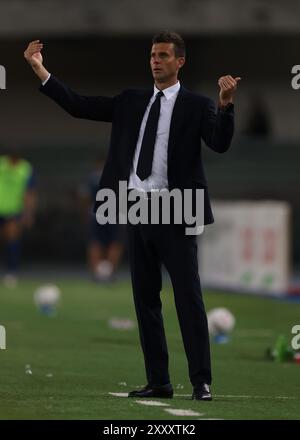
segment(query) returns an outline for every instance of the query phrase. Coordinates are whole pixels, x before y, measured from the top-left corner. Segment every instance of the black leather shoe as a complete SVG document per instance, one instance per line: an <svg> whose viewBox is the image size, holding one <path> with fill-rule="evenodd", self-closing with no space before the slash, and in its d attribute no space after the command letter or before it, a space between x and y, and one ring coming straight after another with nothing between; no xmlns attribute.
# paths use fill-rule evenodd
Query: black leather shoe
<svg viewBox="0 0 300 440"><path fill-rule="evenodd" d="M171 384L167 384L165 385L159 386L155 386L147 385L143 388L139 390L132 391L128 393L128 397L145 398L153 398L151 397L160 398L172 398L173 396L173 388Z"/></svg>
<svg viewBox="0 0 300 440"><path fill-rule="evenodd" d="M209 385L208 385L205 383L201 384L201 385L194 387L192 397L193 400L212 401L212 396Z"/></svg>

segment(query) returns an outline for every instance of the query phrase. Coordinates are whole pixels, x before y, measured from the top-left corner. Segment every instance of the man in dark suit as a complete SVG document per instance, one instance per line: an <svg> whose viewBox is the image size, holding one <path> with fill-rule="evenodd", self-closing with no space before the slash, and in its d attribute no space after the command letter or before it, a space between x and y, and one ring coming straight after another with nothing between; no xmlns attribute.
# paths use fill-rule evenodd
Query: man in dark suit
<svg viewBox="0 0 300 440"><path fill-rule="evenodd" d="M42 82L41 91L55 101L70 114L75 117L112 123L111 143L98 189L109 188L118 194L119 182L126 181L128 189L138 189L150 202L154 190L191 189L204 189L204 224L212 224L213 220L201 155L201 137L207 146L220 153L226 152L230 145L234 129L233 95L240 78L227 75L220 78L218 82L220 89L218 111L210 98L187 91L178 81L178 73L185 62L185 43L177 33L163 32L153 37L150 62L154 83L154 89L146 90L129 89L114 97L88 97L79 95L62 83L45 69L41 53L43 45L39 40L31 42L23 55ZM133 293L146 370L147 384L144 388L129 393L129 397L173 397L168 368L168 353L162 317L160 294L162 283L160 265L164 264L170 276L174 292L176 307L189 368L189 375L193 388L192 398L198 400L211 400L211 370L209 340L206 314L202 298L197 259L197 243L195 235L185 235L185 229L173 223L165 224L128 224L129 250ZM100 202L95 205L96 211Z"/></svg>

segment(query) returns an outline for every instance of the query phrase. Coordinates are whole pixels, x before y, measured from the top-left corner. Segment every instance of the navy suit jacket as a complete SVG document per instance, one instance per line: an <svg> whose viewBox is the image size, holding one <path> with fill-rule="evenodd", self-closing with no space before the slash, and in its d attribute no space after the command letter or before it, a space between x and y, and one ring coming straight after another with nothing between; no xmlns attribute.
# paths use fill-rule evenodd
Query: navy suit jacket
<svg viewBox="0 0 300 440"><path fill-rule="evenodd" d="M234 110L233 105L229 105L225 110L216 110L214 102L209 98L189 91L181 86L173 110L170 127L168 150L168 178L169 190L176 188L182 190L186 188L198 189L204 189L204 224L208 224L214 221L207 189L207 182L204 171L201 150L201 139L210 148L219 153L226 152L230 146L234 130ZM135 149L141 124L146 108L153 93L153 88L148 90L128 89L114 97L93 96L93 97L79 95L52 75L47 83L39 88L43 93L51 98L70 114L75 117L98 121L112 122L112 127L110 145L105 165L99 183L99 188L109 188L118 193L119 181L125 179L128 183ZM96 202L94 210L96 211L101 202Z"/></svg>

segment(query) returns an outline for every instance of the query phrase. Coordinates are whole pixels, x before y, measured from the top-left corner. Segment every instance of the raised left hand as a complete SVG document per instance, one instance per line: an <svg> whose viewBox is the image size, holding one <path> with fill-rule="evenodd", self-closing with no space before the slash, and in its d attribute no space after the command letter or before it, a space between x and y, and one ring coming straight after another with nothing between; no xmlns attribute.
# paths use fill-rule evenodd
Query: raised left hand
<svg viewBox="0 0 300 440"><path fill-rule="evenodd" d="M218 83L220 90L219 97L221 106L225 106L228 104L233 102L233 95L237 88L237 84L241 79L241 77L238 77L234 78L230 75L226 75L219 78Z"/></svg>

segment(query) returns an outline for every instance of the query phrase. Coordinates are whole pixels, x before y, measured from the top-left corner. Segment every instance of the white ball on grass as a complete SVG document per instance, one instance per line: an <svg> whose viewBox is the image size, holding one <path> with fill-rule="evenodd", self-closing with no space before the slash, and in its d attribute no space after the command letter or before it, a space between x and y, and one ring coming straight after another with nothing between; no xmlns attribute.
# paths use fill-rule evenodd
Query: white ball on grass
<svg viewBox="0 0 300 440"><path fill-rule="evenodd" d="M49 315L54 314L56 310L56 306L60 299L61 295L60 289L55 285L51 284L41 286L35 291L34 296L34 301L37 307L44 313Z"/></svg>
<svg viewBox="0 0 300 440"><path fill-rule="evenodd" d="M113 271L113 267L112 263L107 260L103 260L97 265L95 273L96 278L100 280L109 280L112 275Z"/></svg>
<svg viewBox="0 0 300 440"><path fill-rule="evenodd" d="M208 324L209 333L213 336L220 335L228 335L233 329L235 325L235 318L231 311L225 308L215 308L210 310L207 314Z"/></svg>

